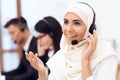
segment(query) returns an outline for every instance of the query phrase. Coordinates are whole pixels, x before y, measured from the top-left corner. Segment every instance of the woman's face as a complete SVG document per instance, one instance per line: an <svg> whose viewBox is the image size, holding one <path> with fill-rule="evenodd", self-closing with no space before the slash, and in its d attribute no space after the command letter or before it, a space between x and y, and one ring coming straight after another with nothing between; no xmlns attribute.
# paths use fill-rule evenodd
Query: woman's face
<svg viewBox="0 0 120 80"><path fill-rule="evenodd" d="M64 17L64 23L62 29L63 32L65 36L65 38L68 44L71 44L71 41L74 40L78 40L78 41L82 39L83 39L84 35L85 35L86 29L87 27L81 19L80 17L75 14L71 12L68 12Z"/></svg>
<svg viewBox="0 0 120 80"><path fill-rule="evenodd" d="M37 32L37 39L38 37L37 41L38 49L38 53L43 53L43 54L40 55L43 55L44 54L45 51L50 48L53 47L53 41L49 34L48 34Z"/></svg>

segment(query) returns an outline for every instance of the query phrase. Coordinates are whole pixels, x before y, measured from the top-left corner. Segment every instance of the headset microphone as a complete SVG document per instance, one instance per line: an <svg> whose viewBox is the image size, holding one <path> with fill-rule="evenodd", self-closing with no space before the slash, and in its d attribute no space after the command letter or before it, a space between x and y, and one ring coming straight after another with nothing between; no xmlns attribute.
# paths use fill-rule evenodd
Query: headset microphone
<svg viewBox="0 0 120 80"><path fill-rule="evenodd" d="M87 40L85 39L91 36L87 36L87 37L80 40L79 41L75 40L71 41L71 44L74 45L79 44L77 43L85 40Z"/></svg>
<svg viewBox="0 0 120 80"><path fill-rule="evenodd" d="M78 44L78 41L76 40L74 40L70 42L72 43L70 44L74 45Z"/></svg>
<svg viewBox="0 0 120 80"><path fill-rule="evenodd" d="M84 40L86 40L86 38L83 39L79 41L75 40L71 41L71 44L74 45L78 44L78 42L80 42Z"/></svg>

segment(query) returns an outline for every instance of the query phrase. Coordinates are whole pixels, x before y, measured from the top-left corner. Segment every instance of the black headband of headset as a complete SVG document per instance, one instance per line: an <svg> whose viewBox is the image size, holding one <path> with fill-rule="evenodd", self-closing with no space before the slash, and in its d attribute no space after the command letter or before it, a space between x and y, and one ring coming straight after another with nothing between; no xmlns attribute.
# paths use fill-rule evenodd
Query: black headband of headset
<svg viewBox="0 0 120 80"><path fill-rule="evenodd" d="M96 30L95 20L96 16L94 9L88 4L84 2L77 2L80 3L84 4L90 7L93 13L93 21L91 25L90 26L89 31L92 35L93 33L94 28Z"/></svg>
<svg viewBox="0 0 120 80"><path fill-rule="evenodd" d="M51 36L53 36L53 30L50 25L48 21L44 18L43 19L43 20L48 26L51 32L50 33Z"/></svg>

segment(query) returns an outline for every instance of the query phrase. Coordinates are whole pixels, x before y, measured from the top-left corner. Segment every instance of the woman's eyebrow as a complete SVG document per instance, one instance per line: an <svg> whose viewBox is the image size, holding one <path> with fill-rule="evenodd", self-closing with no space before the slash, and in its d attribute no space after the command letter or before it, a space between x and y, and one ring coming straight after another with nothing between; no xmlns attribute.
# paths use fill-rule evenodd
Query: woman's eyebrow
<svg viewBox="0 0 120 80"><path fill-rule="evenodd" d="M77 19L72 21L74 22L79 21L77 22L82 22L82 20ZM65 19L63 20L67 20L69 19Z"/></svg>
<svg viewBox="0 0 120 80"><path fill-rule="evenodd" d="M66 20L68 19L63 19Z"/></svg>
<svg viewBox="0 0 120 80"><path fill-rule="evenodd" d="M73 20L73 22L82 22L82 20Z"/></svg>

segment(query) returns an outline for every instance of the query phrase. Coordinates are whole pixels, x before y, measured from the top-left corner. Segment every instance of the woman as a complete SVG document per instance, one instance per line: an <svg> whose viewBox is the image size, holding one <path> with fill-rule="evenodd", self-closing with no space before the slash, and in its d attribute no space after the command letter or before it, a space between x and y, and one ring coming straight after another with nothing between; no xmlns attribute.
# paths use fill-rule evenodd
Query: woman
<svg viewBox="0 0 120 80"><path fill-rule="evenodd" d="M55 54L53 53L56 53L60 48L59 44L60 46L60 40L62 35L62 31L61 26L57 20L53 17L52 16L48 16L46 17L45 17L41 20L40 20L36 23L35 28L37 35L37 44L38 44L37 46L38 50L38 54L42 60L45 65L46 65L47 60L53 55Z"/></svg>
<svg viewBox="0 0 120 80"><path fill-rule="evenodd" d="M97 35L98 30L99 30L97 25L96 24L95 13L93 9L88 4L81 2L80 2L76 4L67 9L67 10L64 16L64 23L62 28L63 34L61 42L61 47L59 51L47 62L48 67L49 67L51 72L48 78L48 80L116 80L116 75L118 63L117 55L116 54L109 44L108 42L100 40L98 33ZM34 68L38 70L39 74L39 80L46 80L47 78L45 74L45 70L43 65L42 64L41 60L38 59L36 55L33 55L33 53L27 54L26 52L26 56L27 58L31 63ZM112 66L111 64L112 62ZM42 75L42 79L41 77Z"/></svg>

